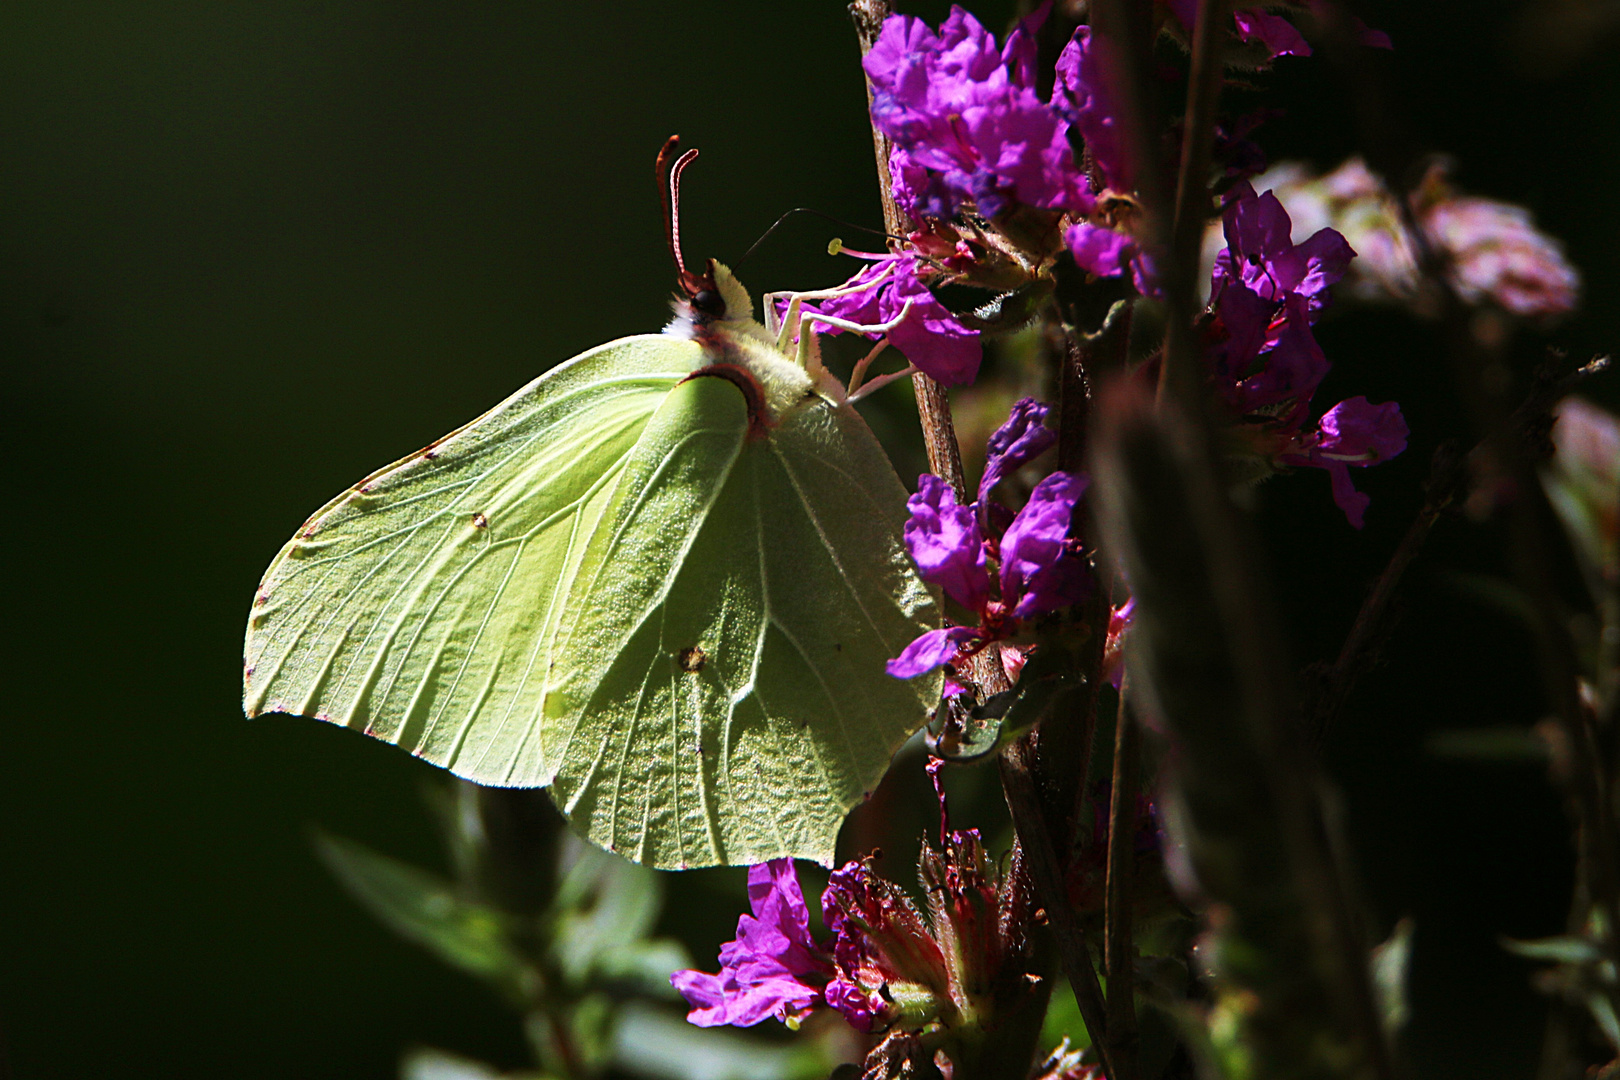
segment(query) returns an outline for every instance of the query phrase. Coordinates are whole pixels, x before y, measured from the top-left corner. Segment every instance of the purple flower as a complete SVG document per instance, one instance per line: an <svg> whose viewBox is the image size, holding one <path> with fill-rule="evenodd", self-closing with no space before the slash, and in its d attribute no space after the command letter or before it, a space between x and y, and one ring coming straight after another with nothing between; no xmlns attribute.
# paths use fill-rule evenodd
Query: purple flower
<svg viewBox="0 0 1620 1080"><path fill-rule="evenodd" d="M895 145L891 150L889 161L893 195L898 205L915 221L925 218L950 218L955 212L957 201L941 175L915 162L905 148Z"/></svg>
<svg viewBox="0 0 1620 1080"><path fill-rule="evenodd" d="M845 251L855 257L872 260L841 287L855 291L801 308L804 315L822 314L867 325L887 323L899 316L909 300L911 307L904 321L886 336L918 369L946 385L962 385L973 381L983 355L978 332L964 327L930 292L918 276L921 266L916 252L877 254ZM838 327L822 326L821 333L842 333Z"/></svg>
<svg viewBox="0 0 1620 1080"><path fill-rule="evenodd" d="M723 946L720 953L721 972L717 975L691 970L672 973L671 982L692 1007L687 1019L696 1026L752 1026L771 1016L794 1025L823 1000L823 989L833 973L832 961L811 939L808 927L808 912L791 859L778 859L749 869L748 890L753 916L740 916L735 940Z"/></svg>
<svg viewBox="0 0 1620 1080"><path fill-rule="evenodd" d="M1279 6L1278 0L1267 0L1263 3L1240 3L1233 15L1234 24L1241 41L1258 42L1265 46L1271 59L1286 55L1306 57L1312 55L1312 49L1292 23L1280 16L1264 12L1261 8ZM1350 16L1349 23L1359 43L1367 47L1392 48L1386 33L1369 29L1360 19ZM1168 0L1168 7L1189 34L1193 31L1197 7L1197 0ZM1331 0L1293 0L1292 9L1306 8L1319 20L1327 20L1336 14Z"/></svg>
<svg viewBox="0 0 1620 1080"><path fill-rule="evenodd" d="M1128 192L1134 185L1130 158L1125 147L1126 136L1117 97L1113 89L1117 84L1117 67L1105 38L1092 38L1089 27L1080 27L1061 54L1056 65L1056 80L1052 101L1053 107L1072 123L1082 138L1088 153L1108 186L1118 192Z"/></svg>
<svg viewBox="0 0 1620 1080"><path fill-rule="evenodd" d="M1354 527L1362 527L1369 498L1354 489L1348 466L1368 466L1388 459L1404 451L1408 430L1397 404L1372 405L1360 396L1341 403L1321 418L1314 430L1307 430L1311 399L1331 367L1312 333L1311 322L1328 299L1327 289L1344 275L1354 254L1342 237L1331 229L1321 229L1300 245L1292 244L1290 218L1273 193L1256 196L1246 183L1234 190L1223 217L1228 246L1216 258L1212 283L1214 318L1209 325L1205 349L1216 391L1244 422L1240 430L1251 442L1258 456L1274 466L1304 465L1328 471L1335 500Z"/></svg>
<svg viewBox="0 0 1620 1080"><path fill-rule="evenodd" d="M1343 277L1355 253L1341 235L1333 229L1322 228L1297 246L1290 240L1291 224L1289 215L1271 191L1257 197L1245 182L1234 189L1223 214L1227 248L1217 257L1213 278L1217 289L1224 280L1238 280L1266 300L1280 300L1290 293L1308 298L1312 313L1326 304L1326 289Z"/></svg>
<svg viewBox="0 0 1620 1080"><path fill-rule="evenodd" d="M1239 37L1245 42L1259 41L1266 46L1272 58L1288 55L1307 57L1312 54L1312 49L1294 25L1286 19L1257 10L1239 10L1233 14Z"/></svg>
<svg viewBox="0 0 1620 1080"><path fill-rule="evenodd" d="M1267 337L1262 351L1251 358L1247 367L1252 373L1226 386L1226 399L1240 415L1262 414L1280 425L1296 425L1303 421L1308 403L1331 367L1311 331L1305 299L1295 296L1288 299L1266 328Z"/></svg>
<svg viewBox="0 0 1620 1080"><path fill-rule="evenodd" d="M1299 441L1280 456L1282 463L1321 467L1329 473L1334 500L1355 528L1362 528L1370 497L1355 489L1350 478L1349 466L1365 467L1391 459L1405 450L1410 431L1396 403L1371 404L1365 397L1359 396L1341 402L1328 411L1319 421L1317 430Z"/></svg>
<svg viewBox="0 0 1620 1080"><path fill-rule="evenodd" d="M973 510L956 504L954 492L943 480L930 474L919 476L918 492L907 501L911 516L904 528L904 538L908 549L924 580L941 586L950 597L971 610L979 609L988 596L983 538Z"/></svg>
<svg viewBox="0 0 1620 1080"><path fill-rule="evenodd" d="M1119 277L1130 264L1137 251L1137 246L1133 238L1115 230L1098 226L1088 222L1079 222L1065 231L1065 242L1080 268L1100 277Z"/></svg>
<svg viewBox="0 0 1620 1080"><path fill-rule="evenodd" d="M1057 435L1044 425L1050 413L1050 407L1031 398L1022 398L1014 404L1005 423L992 434L988 440L986 466L978 488L978 501L982 506L1002 479L1017 470L1056 443Z"/></svg>
<svg viewBox="0 0 1620 1080"><path fill-rule="evenodd" d="M1087 477L1058 470L1042 480L1000 540L1000 583L1003 598L1017 598L1010 611L1014 618L1025 619L1063 608L1081 599L1089 582L1088 564L1068 540L1074 508L1087 487Z"/></svg>
<svg viewBox="0 0 1620 1080"><path fill-rule="evenodd" d="M1035 31L1044 15L1044 8L1012 33L1003 49L997 49L995 38L961 7L955 7L937 34L913 16L890 15L863 65L873 87L872 121L906 154L903 187L912 211L946 217L970 201L986 216L1001 214L1014 201L1040 208L1065 208L1088 200L1082 179L1074 167L1064 121L1041 100L1034 86ZM925 169L939 178L937 182L911 170Z"/></svg>
<svg viewBox="0 0 1620 1080"><path fill-rule="evenodd" d="M979 630L973 627L947 627L928 631L914 639L898 656L886 662L886 672L897 679L909 679L954 661L964 648L981 637Z"/></svg>
<svg viewBox="0 0 1620 1080"><path fill-rule="evenodd" d="M1087 477L1058 470L1041 481L1015 516L990 498L1000 480L1048 448L1056 437L1043 426L1050 408L1029 398L1016 402L1007 421L990 439L986 469L973 507L961 507L944 481L927 473L919 478L918 492L907 502L913 516L904 529L907 546L924 580L941 585L952 599L977 615L977 624L932 630L920 635L886 666L895 678L911 678L974 653L992 641L1007 641L1022 632L1024 622L1082 600L1091 583L1089 563L1069 536L1074 510L1087 485ZM987 555L997 558L997 571L992 575Z"/></svg>

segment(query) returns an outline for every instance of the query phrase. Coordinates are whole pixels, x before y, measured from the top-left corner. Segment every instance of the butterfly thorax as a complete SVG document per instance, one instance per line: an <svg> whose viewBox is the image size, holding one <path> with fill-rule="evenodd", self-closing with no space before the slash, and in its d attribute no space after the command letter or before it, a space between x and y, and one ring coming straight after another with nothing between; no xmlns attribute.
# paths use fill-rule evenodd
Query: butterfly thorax
<svg viewBox="0 0 1620 1080"><path fill-rule="evenodd" d="M711 272L724 303L724 313L710 314L698 310L686 299L675 301L675 316L664 332L696 342L703 349L704 364L694 371L693 376L712 375L733 381L743 393L761 435L796 410L823 400L836 404L844 400L843 387L815 360L810 371L778 348L776 338L753 317L753 305L745 289L723 265L710 262Z"/></svg>

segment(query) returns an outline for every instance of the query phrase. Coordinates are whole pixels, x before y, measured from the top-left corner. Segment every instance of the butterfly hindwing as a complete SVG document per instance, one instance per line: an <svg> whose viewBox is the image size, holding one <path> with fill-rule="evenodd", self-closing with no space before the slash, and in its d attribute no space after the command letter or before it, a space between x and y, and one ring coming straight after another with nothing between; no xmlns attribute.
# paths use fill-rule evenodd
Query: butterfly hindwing
<svg viewBox="0 0 1620 1080"><path fill-rule="evenodd" d="M570 624L560 635L544 740L556 771L552 793L580 830L602 845L660 867L756 862L791 855L829 862L843 814L876 784L894 752L937 699L939 686L888 678L882 663L939 618L932 597L912 572L900 539L905 493L869 430L850 407L815 396L751 437L744 397L724 378L694 378L671 392L624 469L615 506L603 514L568 605Z"/></svg>

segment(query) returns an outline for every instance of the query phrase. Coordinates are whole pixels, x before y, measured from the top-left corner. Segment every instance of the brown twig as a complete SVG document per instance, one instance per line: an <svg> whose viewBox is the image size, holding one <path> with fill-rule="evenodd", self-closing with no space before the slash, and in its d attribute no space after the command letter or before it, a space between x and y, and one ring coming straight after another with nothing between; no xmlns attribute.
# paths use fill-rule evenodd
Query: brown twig
<svg viewBox="0 0 1620 1080"><path fill-rule="evenodd" d="M1365 599L1334 662L1317 676L1304 711L1308 732L1319 741L1336 720L1357 680L1369 667L1379 644L1392 629L1391 605L1407 569L1416 558L1435 523L1464 494L1472 462L1485 451L1483 442L1465 457L1449 442L1437 448L1426 485L1426 499ZM1508 426L1522 447L1544 438L1553 407L1582 383L1610 365L1605 355L1557 378L1552 371L1540 372L1532 391L1508 419Z"/></svg>
<svg viewBox="0 0 1620 1080"><path fill-rule="evenodd" d="M937 380L918 371L912 380L931 471L945 480L959 497L965 494L965 477L946 390ZM889 164L891 140L874 125L872 131L885 229L892 235L903 236L911 232L914 227L894 199ZM869 51L881 30L882 22L893 9L887 0L855 0L849 7L863 56ZM867 99L871 105L871 87L867 82Z"/></svg>

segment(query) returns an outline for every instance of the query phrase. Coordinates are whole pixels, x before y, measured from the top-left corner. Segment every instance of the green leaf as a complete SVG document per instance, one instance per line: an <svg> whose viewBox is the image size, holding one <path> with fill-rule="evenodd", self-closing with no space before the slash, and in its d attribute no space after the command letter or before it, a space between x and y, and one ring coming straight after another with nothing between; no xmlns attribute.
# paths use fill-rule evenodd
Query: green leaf
<svg viewBox="0 0 1620 1080"><path fill-rule="evenodd" d="M720 1028L702 1029L689 1024L680 1014L633 1002L622 1005L612 1041L612 1059L621 1070L651 1080L824 1080L835 1064L826 1046L802 1037L789 1043L769 1042L755 1035Z"/></svg>
<svg viewBox="0 0 1620 1080"><path fill-rule="evenodd" d="M1064 650L1044 647L1032 653L1021 671L1016 685L967 710L949 700L939 710L925 737L929 751L938 757L963 764L991 757L1032 728L1046 713L1083 686L1074 657Z"/></svg>
<svg viewBox="0 0 1620 1080"><path fill-rule="evenodd" d="M1372 950L1371 967L1373 988L1378 1000L1384 1030L1392 1037L1406 1025L1410 1015L1407 991L1407 973L1409 968L1415 924L1411 918L1402 918L1397 923L1390 937Z"/></svg>
<svg viewBox="0 0 1620 1080"><path fill-rule="evenodd" d="M408 1052L401 1065L401 1080L550 1080L546 1074L529 1072L506 1073L480 1062L432 1048L419 1048Z"/></svg>
<svg viewBox="0 0 1620 1080"><path fill-rule="evenodd" d="M1550 758L1550 750L1545 740L1533 730L1503 726L1477 729L1440 731L1431 735L1427 741L1428 750L1437 756L1457 759L1483 761L1522 761L1545 762Z"/></svg>
<svg viewBox="0 0 1620 1080"><path fill-rule="evenodd" d="M1078 1004L1066 980L1060 977L1054 982L1041 1032L1039 1046L1054 1047L1066 1040L1074 1049L1084 1049L1091 1046L1091 1038L1081 1015Z"/></svg>
<svg viewBox="0 0 1620 1080"><path fill-rule="evenodd" d="M746 293L717 268L729 317L706 324L702 335L629 337L589 352L545 374L479 419L354 486L312 517L270 565L257 595L245 645L244 704L247 713L297 712L362 730L482 784L551 787L555 801L593 842L659 868L750 863L791 855L830 864L844 813L876 786L898 746L923 723L939 696L940 676L895 681L883 664L940 619L936 597L918 578L902 543L906 492L865 423L818 361L801 367L748 317Z"/></svg>
<svg viewBox="0 0 1620 1080"><path fill-rule="evenodd" d="M461 900L447 880L352 842L320 833L316 838L317 853L350 893L386 925L405 938L429 949L447 962L473 974L510 985L520 977L524 965L507 943L503 918L498 912Z"/></svg>
<svg viewBox="0 0 1620 1080"><path fill-rule="evenodd" d="M1503 947L1512 954L1528 959L1573 965L1584 965L1596 963L1602 958L1602 952L1596 943L1584 937L1560 936L1533 940L1502 939Z"/></svg>
<svg viewBox="0 0 1620 1080"><path fill-rule="evenodd" d="M684 949L673 941L647 941L662 904L662 889L655 873L621 857L576 843L573 860L560 885L554 908L553 948L560 969L570 982L580 987L595 979L630 982L644 992L671 998L676 996L668 980L671 971L692 966Z"/></svg>

